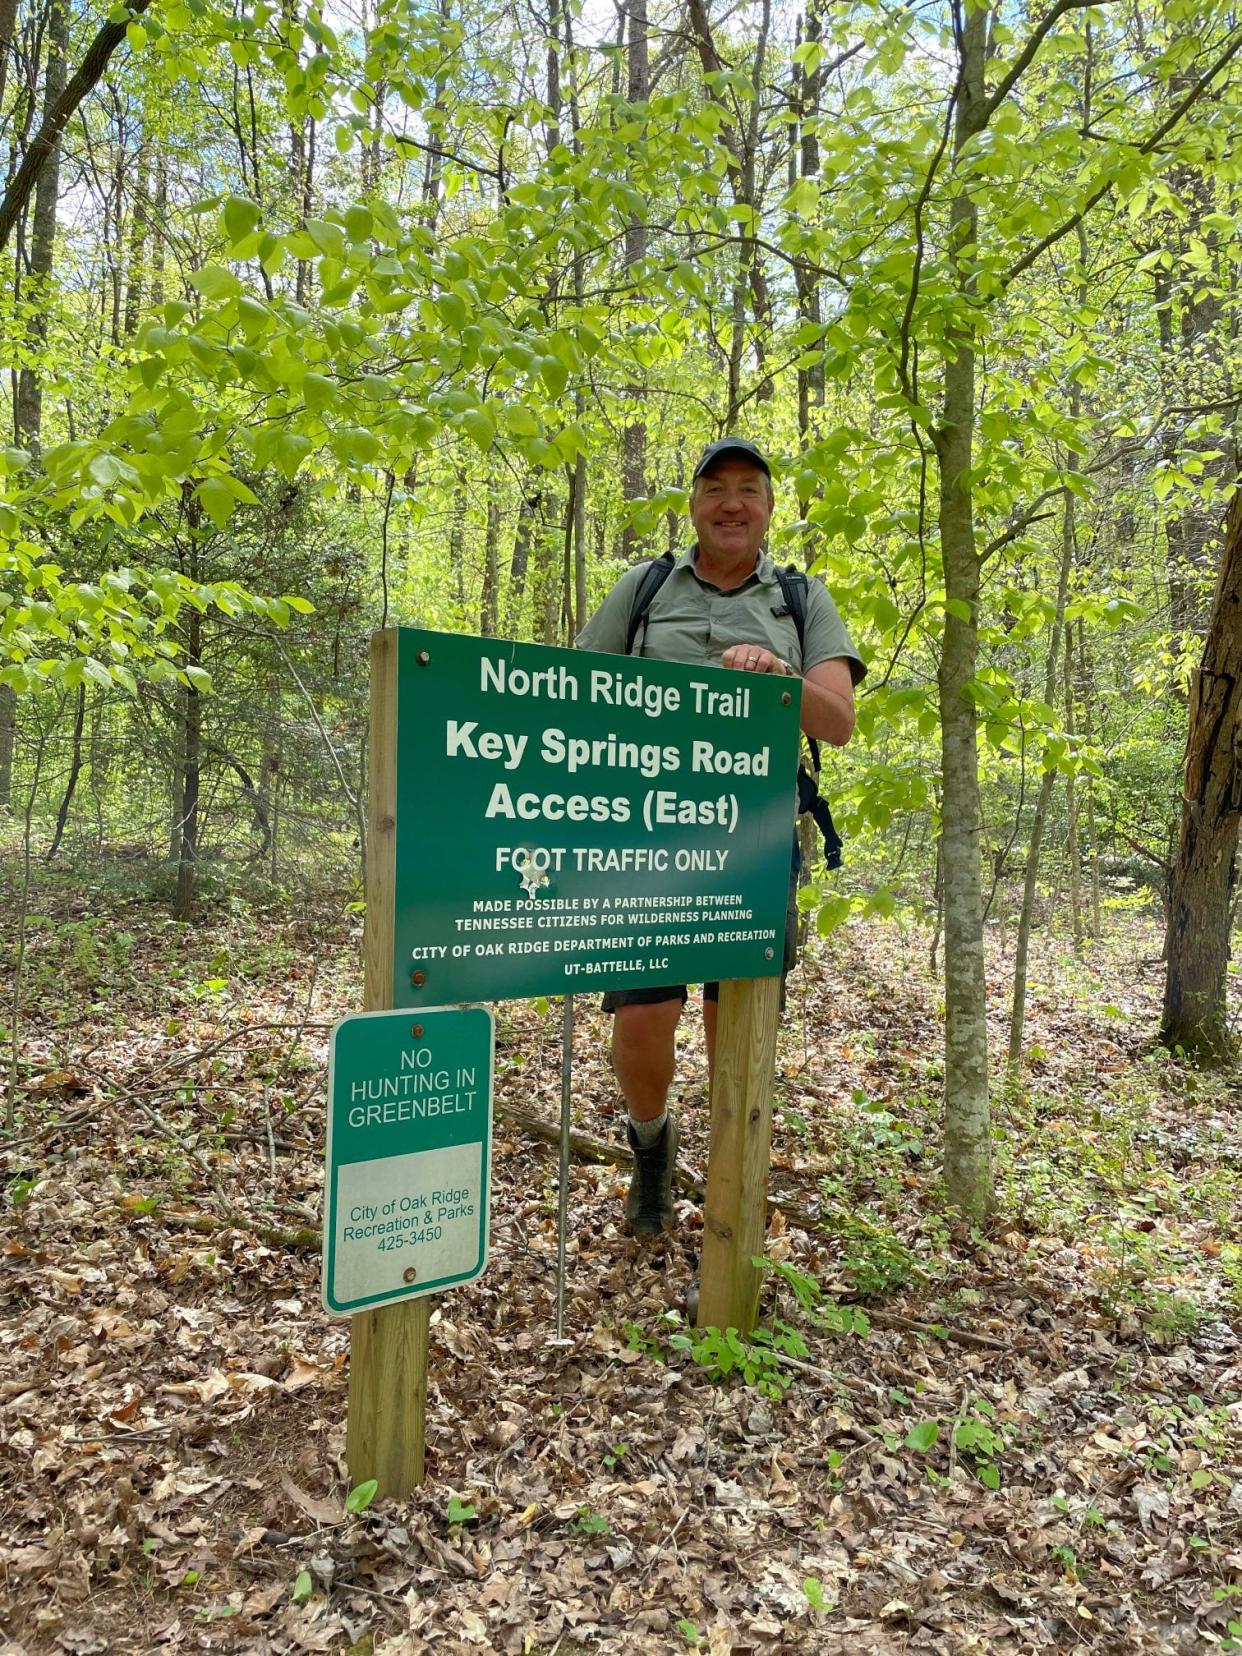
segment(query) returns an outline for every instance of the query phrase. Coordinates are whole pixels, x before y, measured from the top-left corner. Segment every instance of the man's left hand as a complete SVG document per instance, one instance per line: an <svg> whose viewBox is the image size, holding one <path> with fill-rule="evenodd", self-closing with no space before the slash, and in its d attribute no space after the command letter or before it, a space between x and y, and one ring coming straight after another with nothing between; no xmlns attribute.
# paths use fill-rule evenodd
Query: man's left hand
<svg viewBox="0 0 1242 1656"><path fill-rule="evenodd" d="M789 676L793 670L782 659L763 646L754 644L735 644L724 651L721 662L725 668L751 672L774 674L778 676Z"/></svg>

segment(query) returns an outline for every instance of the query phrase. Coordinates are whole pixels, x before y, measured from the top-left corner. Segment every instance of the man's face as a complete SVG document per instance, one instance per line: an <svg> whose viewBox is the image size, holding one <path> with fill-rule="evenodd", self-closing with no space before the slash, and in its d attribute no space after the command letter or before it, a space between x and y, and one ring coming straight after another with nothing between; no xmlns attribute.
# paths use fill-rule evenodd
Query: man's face
<svg viewBox="0 0 1242 1656"><path fill-rule="evenodd" d="M760 467L740 457L732 456L720 459L695 485L690 508L690 516L700 547L709 557L734 562L746 557L754 558L763 542L772 514L768 477Z"/></svg>

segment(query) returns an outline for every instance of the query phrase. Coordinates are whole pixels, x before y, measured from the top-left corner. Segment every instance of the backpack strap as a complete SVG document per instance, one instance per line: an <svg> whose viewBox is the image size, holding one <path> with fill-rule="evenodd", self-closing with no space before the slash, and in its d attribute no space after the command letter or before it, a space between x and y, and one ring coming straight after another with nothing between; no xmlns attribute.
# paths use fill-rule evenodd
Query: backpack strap
<svg viewBox="0 0 1242 1656"><path fill-rule="evenodd" d="M635 640L641 626L645 640L648 613L655 597L674 567L675 555L669 550L647 563L633 599L628 622L625 649L627 655L632 654Z"/></svg>
<svg viewBox="0 0 1242 1656"><path fill-rule="evenodd" d="M794 622L801 654L805 652L805 632L808 579L804 572L792 563L786 567L774 566L776 576L781 588L784 606L773 610L775 616L790 615Z"/></svg>
<svg viewBox="0 0 1242 1656"><path fill-rule="evenodd" d="M842 864L843 843L833 819L829 802L820 794L818 780L821 767L820 745L814 738L806 737L814 769L810 770L800 762L798 772L798 814L810 813L819 828L824 844L826 868L837 870ZM805 654L806 597L808 589L808 576L793 563L786 567L774 566L784 600L783 609L773 611L776 615L789 614L794 621L801 653Z"/></svg>

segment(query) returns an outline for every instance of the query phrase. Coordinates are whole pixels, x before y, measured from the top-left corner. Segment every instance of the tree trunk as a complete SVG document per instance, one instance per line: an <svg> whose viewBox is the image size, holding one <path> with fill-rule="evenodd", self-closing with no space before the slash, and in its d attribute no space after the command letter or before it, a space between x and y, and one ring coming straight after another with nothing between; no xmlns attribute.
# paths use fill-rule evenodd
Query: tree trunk
<svg viewBox="0 0 1242 1656"><path fill-rule="evenodd" d="M16 726L16 693L10 685L0 685L0 813L10 814L12 807L12 779Z"/></svg>
<svg viewBox="0 0 1242 1656"><path fill-rule="evenodd" d="M182 801L176 888L173 913L177 920L187 922L192 918L195 889L195 876L198 851L202 698L195 686L191 684L185 688L185 712L181 793ZM201 664L201 616L191 609L188 622L187 663L193 665Z"/></svg>
<svg viewBox="0 0 1242 1656"><path fill-rule="evenodd" d="M124 320L125 337L130 338L137 332L142 309L147 238L149 225L150 163L150 148L145 143L140 150L133 196Z"/></svg>
<svg viewBox="0 0 1242 1656"><path fill-rule="evenodd" d="M944 1173L949 1202L970 1216L982 1216L993 1205L981 876L981 817L976 713L968 694L976 672L981 568L975 533L971 475L975 413L976 322L974 310L978 212L967 182L957 183L950 202L949 244L962 318L955 341L955 353L945 364L942 419L933 432L939 475L939 526L948 604L938 680L942 738L946 1059ZM985 124L984 65L990 6L968 12L960 32L961 76L954 139L954 159Z"/></svg>
<svg viewBox="0 0 1242 1656"><path fill-rule="evenodd" d="M1023 899L1017 932L1007 1064L1011 1077L1016 1076L1020 1063L1024 1023L1029 943L1035 900L1042 838L1056 778L1056 770L1048 767L1042 775L1029 837ZM1067 487L1063 492L1062 554L1059 575L1055 615L1046 658L1044 700L1047 705L1054 706L1058 682L1068 584L1075 543L1074 532L1075 496Z"/></svg>
<svg viewBox="0 0 1242 1656"><path fill-rule="evenodd" d="M628 503L646 496L647 427L641 413L645 392L641 383L627 387L626 397L636 411L626 422L623 433L622 498ZM631 103L645 103L649 94L649 25L646 0L628 0L626 15L628 35L628 98ZM648 243L646 222L640 218L632 218L627 225L625 245L625 271L627 280L634 280L636 271L646 257ZM628 562L634 561L638 553L638 542L634 526L627 520L622 528L621 544L622 558Z"/></svg>
<svg viewBox="0 0 1242 1656"><path fill-rule="evenodd" d="M1082 896L1080 839L1078 829L1079 798L1074 775L1070 772L1066 781L1067 849L1072 937L1076 956L1082 956L1084 935ZM1065 701L1067 735L1072 741L1076 733L1073 662L1073 635L1071 630L1066 642L1064 695Z"/></svg>
<svg viewBox="0 0 1242 1656"><path fill-rule="evenodd" d="M531 478L525 485L512 547L503 626L504 636L511 639L517 637L525 593L532 543L537 527L542 500L542 494Z"/></svg>
<svg viewBox="0 0 1242 1656"><path fill-rule="evenodd" d="M499 605L499 546L501 511L498 472L494 466L489 470L485 543L485 560L480 605L479 633L485 637L495 637L497 632Z"/></svg>
<svg viewBox="0 0 1242 1656"><path fill-rule="evenodd" d="M76 701L72 741L70 771L58 813L53 838L46 853L46 859L49 863L55 858L62 840L72 802L81 773L83 758L83 737L86 702L86 687L84 682L79 685Z"/></svg>
<svg viewBox="0 0 1242 1656"><path fill-rule="evenodd" d="M61 148L58 131L37 178L30 240L29 277L23 296L30 308L26 345L31 361L19 371L14 413L18 445L36 450L40 447L42 427L42 386L40 376L48 333L49 290L54 259ZM66 78L66 54L68 34L68 0L52 0L48 23L48 41L44 91L44 122L63 94Z"/></svg>
<svg viewBox="0 0 1242 1656"><path fill-rule="evenodd" d="M67 0L53 0L50 28L53 35L59 32L62 67L57 97L45 101L40 127L28 148L0 203L0 250L5 247L31 193L46 168L59 153L61 136L71 116L101 77L113 52L125 38L128 25L145 11L152 0L130 0L122 21L109 21L100 28L71 80L65 83L63 66L68 14Z"/></svg>
<svg viewBox="0 0 1242 1656"><path fill-rule="evenodd" d="M1226 1010L1226 976L1229 957L1229 931L1242 793L1242 490L1233 500L1202 660L1191 686L1180 839L1172 873L1166 933L1167 971L1161 1029L1161 1041L1200 1060L1213 1061L1227 1056L1231 1047Z"/></svg>

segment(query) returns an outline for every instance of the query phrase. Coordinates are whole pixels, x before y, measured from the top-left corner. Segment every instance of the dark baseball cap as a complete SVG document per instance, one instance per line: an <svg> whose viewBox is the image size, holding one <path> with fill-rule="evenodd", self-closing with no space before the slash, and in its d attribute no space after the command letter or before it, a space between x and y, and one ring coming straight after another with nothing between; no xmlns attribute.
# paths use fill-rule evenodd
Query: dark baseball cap
<svg viewBox="0 0 1242 1656"><path fill-rule="evenodd" d="M757 466L771 479L771 469L767 458L755 444L744 438L726 437L711 444L704 450L692 474L692 481L698 480L717 460L728 457L738 457Z"/></svg>

